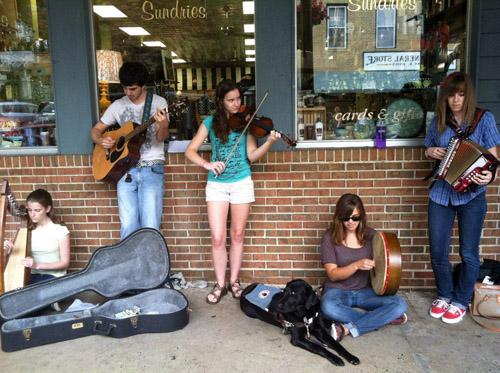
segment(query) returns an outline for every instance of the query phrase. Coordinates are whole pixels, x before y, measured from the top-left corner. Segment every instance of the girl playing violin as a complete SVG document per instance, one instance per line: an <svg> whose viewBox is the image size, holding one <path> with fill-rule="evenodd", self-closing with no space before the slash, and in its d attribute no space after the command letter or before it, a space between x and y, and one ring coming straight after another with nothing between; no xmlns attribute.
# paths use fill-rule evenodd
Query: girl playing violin
<svg viewBox="0 0 500 373"><path fill-rule="evenodd" d="M23 263L24 266L31 269L31 284L65 275L70 261L70 244L69 231L65 225L55 223L53 220L53 202L50 193L43 189L37 189L29 194L27 198L27 209L31 223L31 256L24 258ZM4 241L4 248L10 253L13 248L13 243L9 240Z"/></svg>
<svg viewBox="0 0 500 373"><path fill-rule="evenodd" d="M240 298L242 291L239 279L239 274L242 258L246 224L250 209L250 204L255 201L254 191L250 163L255 161L262 157L282 135L273 130L263 144L258 147L255 137L245 131L243 133L231 130L229 123L231 116L239 112L241 105L241 92L237 85L231 80L223 80L216 86L216 113L204 120L186 150L185 154L188 159L208 171L208 179L206 187L206 196L209 225L211 230L212 244L212 258L216 282L206 299L209 304L217 304L229 289L234 298ZM226 289L225 275L227 266L226 237L226 223L229 210L231 214L230 236L231 240L229 255L230 277L229 284ZM211 162L207 161L198 154L198 150L208 136L212 145Z"/></svg>

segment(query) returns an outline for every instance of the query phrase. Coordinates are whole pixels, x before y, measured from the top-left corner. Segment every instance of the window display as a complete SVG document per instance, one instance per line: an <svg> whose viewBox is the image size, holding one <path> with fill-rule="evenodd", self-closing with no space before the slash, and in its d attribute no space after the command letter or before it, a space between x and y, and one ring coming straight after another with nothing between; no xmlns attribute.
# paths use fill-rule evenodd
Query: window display
<svg viewBox="0 0 500 373"><path fill-rule="evenodd" d="M0 149L24 147L56 146L55 128L55 109L51 78L51 65L49 53L46 6L45 1L13 0L5 0L0 3L0 143Z"/></svg>
<svg viewBox="0 0 500 373"><path fill-rule="evenodd" d="M297 90L296 134L300 142L313 145L319 141L335 146L335 140L346 140L354 146L380 146L387 141L388 145L404 145L404 140L424 137L426 125L433 117L438 86L443 77L454 71L466 71L466 1L446 1L438 2L427 0L399 1L387 0L383 1L331 0L326 3L320 0L296 0L297 34L296 72ZM314 16L318 10L326 8L325 18ZM322 124L321 137L316 129L318 122Z"/></svg>
<svg viewBox="0 0 500 373"><path fill-rule="evenodd" d="M218 82L225 78L233 79L242 89L243 95L242 100L247 105L255 105L255 67L254 2L238 0L221 1L189 0L180 1L172 0L144 1L114 0L93 0L94 28L97 66L112 67L113 63L101 63L101 57L107 54L114 56L112 61L140 61L147 65L150 75L148 85L155 93L164 97L169 102L170 124L170 141L191 140L202 120L215 110L214 90ZM124 94L117 77L98 68L99 92L101 112L111 102ZM181 145L171 143L168 149L182 151Z"/></svg>

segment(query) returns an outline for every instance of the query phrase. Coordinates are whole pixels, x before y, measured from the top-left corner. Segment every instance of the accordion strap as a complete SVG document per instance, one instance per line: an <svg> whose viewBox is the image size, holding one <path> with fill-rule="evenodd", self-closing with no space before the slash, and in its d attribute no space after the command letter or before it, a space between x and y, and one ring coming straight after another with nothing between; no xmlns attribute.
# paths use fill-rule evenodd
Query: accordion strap
<svg viewBox="0 0 500 373"><path fill-rule="evenodd" d="M447 126L454 130L459 138L462 139L468 138L475 130L479 122L487 110L480 108L476 108L473 118L472 123L466 127L465 131L461 129L453 114L449 109L447 112L447 117L445 122Z"/></svg>

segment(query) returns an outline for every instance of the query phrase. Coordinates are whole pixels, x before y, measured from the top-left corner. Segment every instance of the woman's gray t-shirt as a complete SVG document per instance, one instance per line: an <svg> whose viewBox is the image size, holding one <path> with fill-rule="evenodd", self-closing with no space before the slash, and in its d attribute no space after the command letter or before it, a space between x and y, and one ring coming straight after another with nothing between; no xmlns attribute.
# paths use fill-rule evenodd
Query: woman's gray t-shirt
<svg viewBox="0 0 500 373"><path fill-rule="evenodd" d="M374 229L368 227L364 245L360 248L352 248L342 245L337 245L332 243L332 234L331 230L327 230L323 237L320 249L321 259L322 264L332 263L340 267L344 267L360 259L368 258L373 260L373 255L372 240L375 233ZM326 288L337 288L349 290L356 290L364 288L371 287L370 275L370 271L362 270L358 270L353 275L346 279L337 281L326 280L325 285Z"/></svg>

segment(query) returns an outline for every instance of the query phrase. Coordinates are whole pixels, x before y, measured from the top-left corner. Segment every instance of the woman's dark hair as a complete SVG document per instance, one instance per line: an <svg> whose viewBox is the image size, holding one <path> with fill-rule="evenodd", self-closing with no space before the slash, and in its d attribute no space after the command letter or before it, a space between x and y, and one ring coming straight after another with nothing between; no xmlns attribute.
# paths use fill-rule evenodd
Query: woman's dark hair
<svg viewBox="0 0 500 373"><path fill-rule="evenodd" d="M215 97L216 111L214 115L213 122L213 127L215 135L220 139L222 143L227 143L228 137L230 130L229 126L226 112L224 109L224 99L227 93L236 89L241 93L240 89L234 81L228 79L224 79L218 83L215 93Z"/></svg>
<svg viewBox="0 0 500 373"><path fill-rule="evenodd" d="M454 72L448 76L441 82L439 95L437 101L436 109L437 113L437 118L438 132L443 133L446 128L446 119L449 111L448 102L448 98L458 93L464 93L463 120L469 125L472 123L476 107L475 93L472 81L465 73L459 72Z"/></svg>
<svg viewBox="0 0 500 373"><path fill-rule="evenodd" d="M44 189L39 188L33 191L27 196L26 200L27 202L38 203L45 208L50 206L51 208L48 214L49 218L53 221L55 221L54 216L54 212L53 201L51 196L49 192ZM30 222L30 228L34 228L35 225Z"/></svg>
<svg viewBox="0 0 500 373"><path fill-rule="evenodd" d="M119 71L119 76L120 84L125 87L131 86L136 84L142 87L147 83L149 75L148 71L145 65L139 62L124 62Z"/></svg>
<svg viewBox="0 0 500 373"><path fill-rule="evenodd" d="M332 242L340 246L346 237L346 233L342 218L346 218L351 216L353 211L357 208L360 218L359 224L356 230L356 236L361 245L363 245L365 241L367 223L366 212L364 206L360 197L354 194L343 194L337 202L331 228L332 236Z"/></svg>

